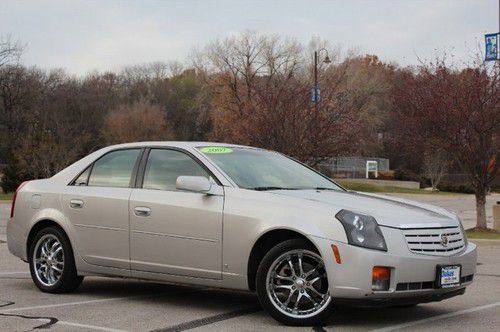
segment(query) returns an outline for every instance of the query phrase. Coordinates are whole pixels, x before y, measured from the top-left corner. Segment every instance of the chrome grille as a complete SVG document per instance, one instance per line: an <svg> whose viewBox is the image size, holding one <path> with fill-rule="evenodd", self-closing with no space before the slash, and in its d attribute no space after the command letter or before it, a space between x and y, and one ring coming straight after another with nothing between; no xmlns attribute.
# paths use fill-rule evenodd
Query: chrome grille
<svg viewBox="0 0 500 332"><path fill-rule="evenodd" d="M459 227L438 228L418 229L404 229L402 230L410 251L421 254L440 256L450 256L459 252L465 247L465 244L463 236Z"/></svg>

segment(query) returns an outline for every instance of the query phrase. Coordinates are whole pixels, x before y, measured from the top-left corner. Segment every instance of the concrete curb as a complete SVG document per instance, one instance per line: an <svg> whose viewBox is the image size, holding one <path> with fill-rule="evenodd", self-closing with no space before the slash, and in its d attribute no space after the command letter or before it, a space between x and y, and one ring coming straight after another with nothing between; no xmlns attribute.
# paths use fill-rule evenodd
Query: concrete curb
<svg viewBox="0 0 500 332"><path fill-rule="evenodd" d="M333 180L340 183L342 182L349 183L354 183L372 185L378 187L387 187L385 186L393 187L411 189L420 189L420 182L410 181L388 180L369 179L357 178L334 178Z"/></svg>

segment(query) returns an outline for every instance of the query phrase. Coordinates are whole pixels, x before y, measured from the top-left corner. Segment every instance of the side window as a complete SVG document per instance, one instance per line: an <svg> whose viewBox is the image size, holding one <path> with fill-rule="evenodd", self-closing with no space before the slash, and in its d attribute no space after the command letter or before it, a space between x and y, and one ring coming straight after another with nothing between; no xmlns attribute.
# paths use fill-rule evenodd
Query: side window
<svg viewBox="0 0 500 332"><path fill-rule="evenodd" d="M171 190L176 190L176 181L179 176L203 176L209 178L209 174L194 160L186 154L175 150L159 149L152 149L150 151L144 175L143 188L148 189Z"/></svg>
<svg viewBox="0 0 500 332"><path fill-rule="evenodd" d="M87 185L87 181L90 173L91 166L89 166L85 171L81 173L77 179L73 182L73 185L78 186L85 186Z"/></svg>
<svg viewBox="0 0 500 332"><path fill-rule="evenodd" d="M130 149L126 150L120 150L108 153L96 161L93 166L91 172L88 183L89 186L118 187L129 187L132 174L135 164L140 152L140 149Z"/></svg>

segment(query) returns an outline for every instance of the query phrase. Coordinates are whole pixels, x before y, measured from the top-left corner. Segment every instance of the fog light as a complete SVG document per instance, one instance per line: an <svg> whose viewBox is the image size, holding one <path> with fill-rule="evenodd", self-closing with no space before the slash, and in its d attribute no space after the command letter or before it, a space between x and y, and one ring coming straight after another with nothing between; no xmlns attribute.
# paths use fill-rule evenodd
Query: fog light
<svg viewBox="0 0 500 332"><path fill-rule="evenodd" d="M390 286L390 279L391 271L389 267L378 266L374 266L376 267L373 267L372 276L372 290L377 291L388 291Z"/></svg>

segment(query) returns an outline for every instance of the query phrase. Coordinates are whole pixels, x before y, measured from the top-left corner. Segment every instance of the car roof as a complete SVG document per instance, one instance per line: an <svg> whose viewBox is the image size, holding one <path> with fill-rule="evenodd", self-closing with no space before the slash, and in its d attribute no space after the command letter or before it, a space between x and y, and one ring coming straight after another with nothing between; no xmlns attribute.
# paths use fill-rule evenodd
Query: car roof
<svg viewBox="0 0 500 332"><path fill-rule="evenodd" d="M142 142L135 142L119 144L105 147L92 153L81 159L54 175L51 179L56 182L64 183L66 184L73 180L75 176L91 163L93 162L101 156L111 151L118 149L122 149L138 147L172 147L182 149L196 153L196 147L217 146L262 150L258 148L241 145L216 142L190 141L144 141Z"/></svg>
<svg viewBox="0 0 500 332"><path fill-rule="evenodd" d="M133 142L114 145L106 147L109 150L117 148L137 147L148 146L152 146L175 147L187 149L194 148L202 146L217 146L234 147L249 148L258 149L258 148L242 145L226 143L216 142L194 141L144 141L140 142Z"/></svg>

